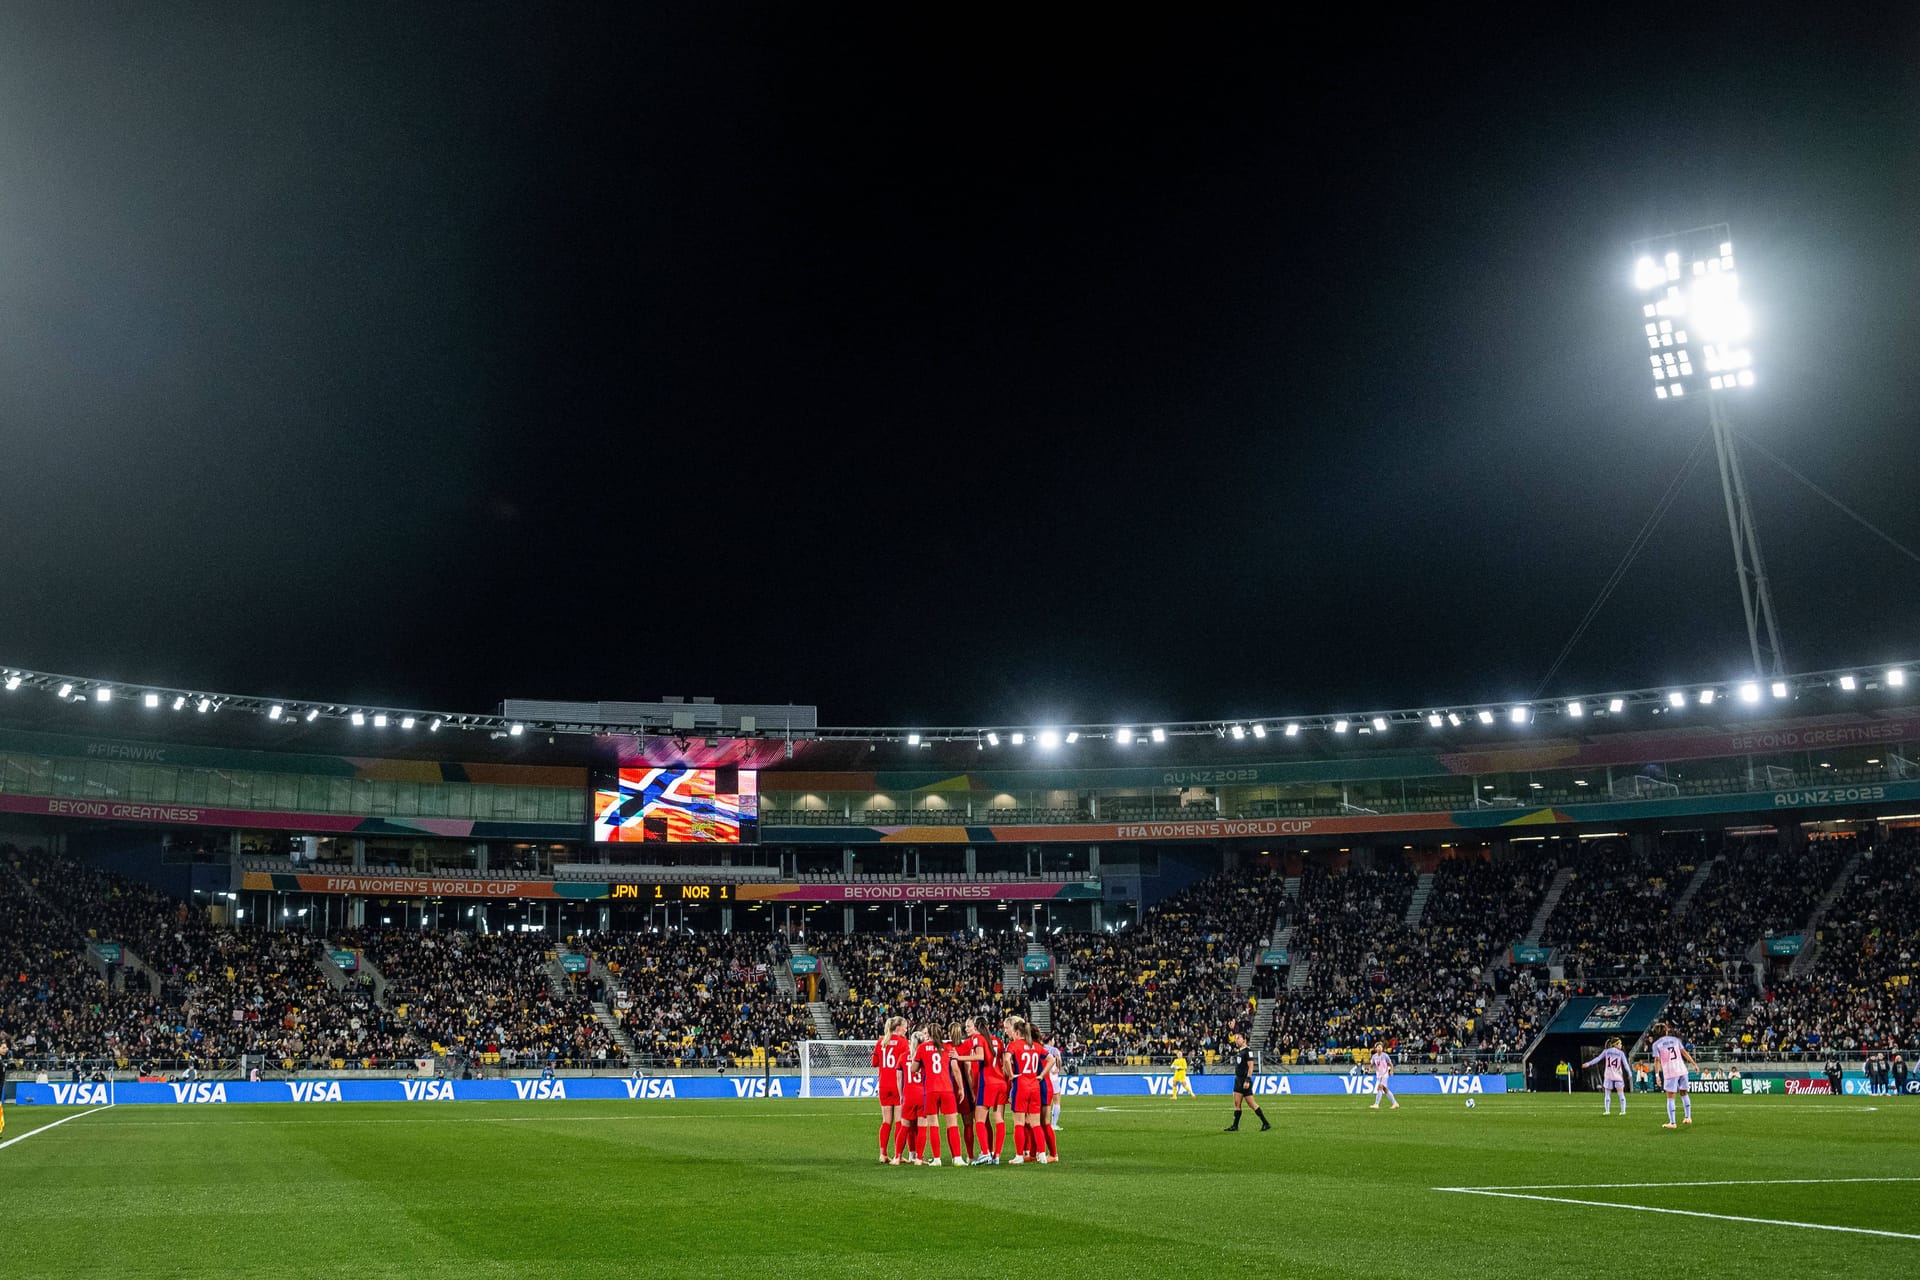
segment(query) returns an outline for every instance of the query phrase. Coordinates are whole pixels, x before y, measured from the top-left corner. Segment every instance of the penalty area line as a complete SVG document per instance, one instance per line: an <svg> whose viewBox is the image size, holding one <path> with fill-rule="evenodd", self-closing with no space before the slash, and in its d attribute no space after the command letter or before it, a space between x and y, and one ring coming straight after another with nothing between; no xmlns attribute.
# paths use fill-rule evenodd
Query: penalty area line
<svg viewBox="0 0 1920 1280"><path fill-rule="evenodd" d="M88 1115L113 1108L111 1103L106 1106L94 1107L37 1127L15 1137L0 1140L0 1149L4 1149L51 1129Z"/></svg>
<svg viewBox="0 0 1920 1280"><path fill-rule="evenodd" d="M1433 1188L1442 1192L1633 1211L1762 1225L1767 1225L1920 1241L1920 1235L1886 1230L1716 1213L1645 1205L1462 1187ZM1682 1184L1656 1184L1676 1186L1717 1184Z"/></svg>
<svg viewBox="0 0 1920 1280"><path fill-rule="evenodd" d="M1740 1186L1851 1184L1858 1183L1899 1183L1920 1182L1920 1176L1863 1176L1859 1177L1755 1179L1593 1183L1581 1184L1531 1184L1441 1187L1432 1188L1437 1191L1458 1192L1541 1191L1588 1189L1620 1189Z"/></svg>

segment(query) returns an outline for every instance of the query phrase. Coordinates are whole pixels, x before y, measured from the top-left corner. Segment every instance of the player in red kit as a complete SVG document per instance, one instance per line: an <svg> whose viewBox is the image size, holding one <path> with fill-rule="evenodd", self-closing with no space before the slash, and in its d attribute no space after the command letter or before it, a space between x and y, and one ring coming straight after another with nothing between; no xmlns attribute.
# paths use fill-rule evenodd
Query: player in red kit
<svg viewBox="0 0 1920 1280"><path fill-rule="evenodd" d="M957 1060L970 1064L976 1075L979 1090L975 1110L976 1141L980 1152L975 1158L975 1164L999 1164L1005 1137L1005 1109L1008 1098L1008 1087L1004 1069L1004 1045L1000 1038L992 1034L981 1018L969 1017L965 1025L968 1037Z"/></svg>
<svg viewBox="0 0 1920 1280"><path fill-rule="evenodd" d="M975 1103L978 1096L978 1068L965 1057L968 1046L959 1023L949 1024L945 1045L952 1068L960 1132L966 1149L966 1157L969 1164L975 1163Z"/></svg>
<svg viewBox="0 0 1920 1280"><path fill-rule="evenodd" d="M1016 1154L1012 1163L1023 1163L1029 1158L1036 1163L1047 1164L1049 1157L1044 1149L1039 1120L1042 1107L1041 1078L1047 1067L1047 1058L1044 1046L1031 1039L1029 1026L1025 1020L1017 1017L1009 1020L1009 1029L1013 1039L1005 1046L1013 1081L1013 1108L1016 1139Z"/></svg>
<svg viewBox="0 0 1920 1280"><path fill-rule="evenodd" d="M881 1114L879 1137L880 1163L900 1164L899 1152L905 1148L907 1134L902 1112L903 1100L902 1075L910 1054L909 1044L901 1033L905 1026L905 1019L895 1016L886 1020L883 1036L876 1044L872 1056L872 1064L877 1072L877 1092ZM888 1153L890 1135L895 1149L890 1161Z"/></svg>
<svg viewBox="0 0 1920 1280"><path fill-rule="evenodd" d="M929 1029L916 1046L914 1064L923 1083L924 1105L921 1123L932 1149L931 1166L941 1166L941 1127L945 1126L948 1146L953 1154L956 1168L961 1165L952 1051Z"/></svg>

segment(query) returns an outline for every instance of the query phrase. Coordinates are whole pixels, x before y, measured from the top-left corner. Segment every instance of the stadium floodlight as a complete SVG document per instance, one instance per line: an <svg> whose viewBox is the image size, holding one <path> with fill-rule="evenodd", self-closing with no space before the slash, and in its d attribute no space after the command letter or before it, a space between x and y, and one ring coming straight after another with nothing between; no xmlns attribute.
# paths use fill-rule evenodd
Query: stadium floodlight
<svg viewBox="0 0 1920 1280"><path fill-rule="evenodd" d="M350 716L350 722L355 726L365 726L366 718L363 712L355 711Z"/></svg>
<svg viewBox="0 0 1920 1280"><path fill-rule="evenodd" d="M22 683L22 677L17 673L8 676L5 685L6 690L10 692L18 690Z"/></svg>
<svg viewBox="0 0 1920 1280"><path fill-rule="evenodd" d="M1428 715L1427 721L1431 728L1439 729L1444 724L1443 718L1440 713L1435 712Z"/></svg>
<svg viewBox="0 0 1920 1280"><path fill-rule="evenodd" d="M1776 699L1786 699L1789 695L1789 687L1786 681L1773 681L1771 688L1772 696Z"/></svg>
<svg viewBox="0 0 1920 1280"><path fill-rule="evenodd" d="M373 725L377 728L385 728L388 724L388 716L384 713L376 713L373 717Z"/></svg>
<svg viewBox="0 0 1920 1280"><path fill-rule="evenodd" d="M1523 725L1529 722L1530 716L1529 708L1522 706L1516 706L1511 709L1509 714L1511 723L1515 725Z"/></svg>
<svg viewBox="0 0 1920 1280"><path fill-rule="evenodd" d="M304 717L307 722L311 723L317 719L320 713L319 708L309 708Z"/></svg>
<svg viewBox="0 0 1920 1280"><path fill-rule="evenodd" d="M1291 738L1297 736L1299 732L1299 724L1290 722L1286 724L1284 731L1284 736Z"/></svg>
<svg viewBox="0 0 1920 1280"><path fill-rule="evenodd" d="M284 713L284 707L280 704L273 704L268 711L268 719L278 721Z"/></svg>
<svg viewBox="0 0 1920 1280"><path fill-rule="evenodd" d="M1017 746L1025 745L1025 734L1021 731L1015 731L1010 736L1010 741L1012 745Z"/></svg>
<svg viewBox="0 0 1920 1280"><path fill-rule="evenodd" d="M1751 704L1758 703L1761 698L1761 689L1757 682L1744 682L1739 687L1738 696L1743 703Z"/></svg>
<svg viewBox="0 0 1920 1280"><path fill-rule="evenodd" d="M1387 728L1387 720L1383 717L1377 716L1372 718L1371 725L1375 732L1385 732Z"/></svg>
<svg viewBox="0 0 1920 1280"><path fill-rule="evenodd" d="M1156 727L1151 730L1150 737L1153 743L1160 744L1166 742L1166 733L1164 729L1160 727Z"/></svg>
<svg viewBox="0 0 1920 1280"><path fill-rule="evenodd" d="M1477 718L1482 725L1492 725L1495 719L1494 714L1490 709L1481 709L1477 714Z"/></svg>
<svg viewBox="0 0 1920 1280"><path fill-rule="evenodd" d="M1064 741L1070 745L1078 742L1079 736L1078 731L1070 730L1065 734Z"/></svg>
<svg viewBox="0 0 1920 1280"><path fill-rule="evenodd" d="M442 725L443 721L440 717L434 717L430 722L428 727L430 732L437 732Z"/></svg>
<svg viewBox="0 0 1920 1280"><path fill-rule="evenodd" d="M1647 358L1657 400L1679 400L1691 392L1705 392L1734 550L1736 571L1755 670L1778 678L1786 672L1775 610L1726 403L1727 393L1752 388L1756 381L1749 341L1754 323L1743 298L1730 235L1724 223L1641 241L1634 246L1633 286L1639 303L1639 332L1647 344Z"/></svg>
<svg viewBox="0 0 1920 1280"><path fill-rule="evenodd" d="M524 734L525 727L524 723L516 722L509 727L509 735L518 737Z"/></svg>
<svg viewBox="0 0 1920 1280"><path fill-rule="evenodd" d="M1462 723L1461 717L1457 713L1449 712L1446 717L1450 727L1460 727Z"/></svg>
<svg viewBox="0 0 1920 1280"><path fill-rule="evenodd" d="M414 728L417 722L414 716L409 715L403 717L400 722L400 727L404 730L410 730Z"/></svg>
<svg viewBox="0 0 1920 1280"><path fill-rule="evenodd" d="M175 697L172 705L172 709L177 712L183 709L187 701L184 695L180 695Z"/></svg>
<svg viewBox="0 0 1920 1280"><path fill-rule="evenodd" d="M1039 747L1046 750L1056 749L1060 744L1060 735L1058 731L1053 729L1043 729L1037 733L1037 742Z"/></svg>
<svg viewBox="0 0 1920 1280"><path fill-rule="evenodd" d="M204 714L211 708L212 702L210 698L204 696L198 700L196 708L197 712Z"/></svg>
<svg viewBox="0 0 1920 1280"><path fill-rule="evenodd" d="M1263 723L1255 723L1252 727L1252 733L1256 739L1264 739L1267 734L1267 730Z"/></svg>
<svg viewBox="0 0 1920 1280"><path fill-rule="evenodd" d="M111 701L113 697L113 691L110 687L104 686L100 686L95 689L94 693L95 701L99 703L106 703Z"/></svg>
<svg viewBox="0 0 1920 1280"><path fill-rule="evenodd" d="M1608 710L1610 714L1620 714L1624 709L1626 701L1622 698L1616 697L1609 700L1608 705Z"/></svg>
<svg viewBox="0 0 1920 1280"><path fill-rule="evenodd" d="M1840 676L1838 683L1840 688L1844 691L1854 691L1858 685L1856 679L1852 674Z"/></svg>
<svg viewBox="0 0 1920 1280"><path fill-rule="evenodd" d="M1116 732L1116 740L1119 745L1131 745L1134 737L1134 731L1129 727L1121 727Z"/></svg>
<svg viewBox="0 0 1920 1280"><path fill-rule="evenodd" d="M1671 707L1676 709L1683 708L1686 704L1686 696L1683 692L1677 691L1671 691L1668 696L1668 701Z"/></svg>
<svg viewBox="0 0 1920 1280"><path fill-rule="evenodd" d="M149 709L156 709L160 704L160 695L155 692L147 692L143 697L143 705Z"/></svg>
<svg viewBox="0 0 1920 1280"><path fill-rule="evenodd" d="M986 740L989 746L997 747L1000 743L999 735L995 732L990 731L987 735Z"/></svg>
<svg viewBox="0 0 1920 1280"><path fill-rule="evenodd" d="M1906 680L1906 674L1903 668L1895 668L1888 671L1885 678L1888 685L1895 688L1904 687Z"/></svg>
<svg viewBox="0 0 1920 1280"><path fill-rule="evenodd" d="M1342 718L1334 720L1333 731L1340 734L1346 733L1349 727L1349 723L1347 719Z"/></svg>
<svg viewBox="0 0 1920 1280"><path fill-rule="evenodd" d="M56 696L64 700L72 694L74 686L69 682L64 682L59 686Z"/></svg>
<svg viewBox="0 0 1920 1280"><path fill-rule="evenodd" d="M917 733L909 733L906 740L909 746L919 746L921 739L920 735Z"/></svg>
<svg viewBox="0 0 1920 1280"><path fill-rule="evenodd" d="M1712 688L1707 688L1700 691L1698 695L1698 700L1701 705L1711 705L1715 700L1716 696L1716 690Z"/></svg>
<svg viewBox="0 0 1920 1280"><path fill-rule="evenodd" d="M1244 726L1237 724L1233 724L1230 729L1231 736L1237 740L1242 739L1247 735Z"/></svg>
<svg viewBox="0 0 1920 1280"><path fill-rule="evenodd" d="M1585 710L1583 702L1576 700L1566 704L1565 711L1568 716L1574 718L1580 718L1584 716Z"/></svg>

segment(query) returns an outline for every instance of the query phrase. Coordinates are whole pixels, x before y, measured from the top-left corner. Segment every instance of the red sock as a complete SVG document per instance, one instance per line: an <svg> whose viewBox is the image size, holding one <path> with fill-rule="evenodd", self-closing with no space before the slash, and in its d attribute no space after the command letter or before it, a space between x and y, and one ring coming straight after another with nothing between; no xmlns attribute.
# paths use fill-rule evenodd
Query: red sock
<svg viewBox="0 0 1920 1280"><path fill-rule="evenodd" d="M991 1147L989 1141L988 1125L986 1120L980 1119L975 1122L974 1126L975 1146L980 1153L991 1153Z"/></svg>
<svg viewBox="0 0 1920 1280"><path fill-rule="evenodd" d="M1047 1154L1051 1157L1057 1155L1056 1143L1054 1130L1051 1124L1043 1122L1039 1127L1045 1146Z"/></svg>
<svg viewBox="0 0 1920 1280"><path fill-rule="evenodd" d="M1016 1155L1026 1156L1031 1154L1029 1127L1024 1124L1016 1122L1014 1133Z"/></svg>
<svg viewBox="0 0 1920 1280"><path fill-rule="evenodd" d="M996 1123L993 1149L993 1153L996 1159L1000 1158L1004 1152L1006 1137L1006 1125L1004 1120Z"/></svg>
<svg viewBox="0 0 1920 1280"><path fill-rule="evenodd" d="M879 1130L879 1149L882 1156L887 1155L888 1141L892 1122L882 1121Z"/></svg>
<svg viewBox="0 0 1920 1280"><path fill-rule="evenodd" d="M894 1125L894 1158L899 1159L906 1151L908 1139L908 1129L904 1122L896 1121Z"/></svg>
<svg viewBox="0 0 1920 1280"><path fill-rule="evenodd" d="M960 1154L962 1129L958 1124L947 1126L947 1137L948 1147L956 1160L962 1158ZM970 1151L967 1158L971 1158Z"/></svg>
<svg viewBox="0 0 1920 1280"><path fill-rule="evenodd" d="M923 1126L916 1124L913 1133L913 1152L916 1158L923 1158L925 1153L927 1134L927 1129Z"/></svg>
<svg viewBox="0 0 1920 1280"><path fill-rule="evenodd" d="M941 1132L937 1122L929 1126L926 1129L933 1159L938 1159L942 1157L941 1138Z"/></svg>

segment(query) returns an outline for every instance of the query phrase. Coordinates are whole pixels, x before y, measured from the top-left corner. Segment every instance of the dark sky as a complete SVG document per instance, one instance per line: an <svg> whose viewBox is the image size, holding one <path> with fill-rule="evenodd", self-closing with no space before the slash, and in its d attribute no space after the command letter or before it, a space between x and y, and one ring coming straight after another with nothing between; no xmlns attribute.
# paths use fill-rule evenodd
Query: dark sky
<svg viewBox="0 0 1920 1280"><path fill-rule="evenodd" d="M481 708L510 695L815 701L828 723L1102 720L1365 709L1530 694L1704 426L1702 406L1656 404L1641 362L1628 245L1644 234L1730 221L1758 322L1759 387L1736 406L1738 425L1909 544L1918 544L1920 38L1912 18L1810 5L1561 17L1396 22L1359 10L1268 23L1106 14L1048 25L972 7L668 6L94 5L8 5L0 40L0 662L240 692ZM1558 680L1564 692L1741 673L1745 648L1716 479L1705 466ZM1920 654L1920 571L1750 453L1748 466L1794 669Z"/></svg>

